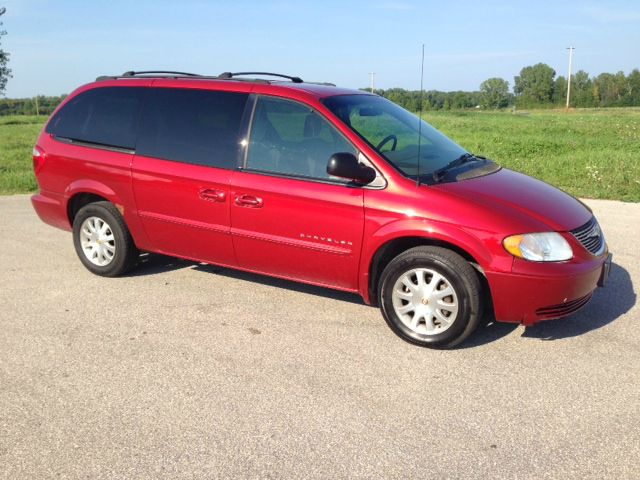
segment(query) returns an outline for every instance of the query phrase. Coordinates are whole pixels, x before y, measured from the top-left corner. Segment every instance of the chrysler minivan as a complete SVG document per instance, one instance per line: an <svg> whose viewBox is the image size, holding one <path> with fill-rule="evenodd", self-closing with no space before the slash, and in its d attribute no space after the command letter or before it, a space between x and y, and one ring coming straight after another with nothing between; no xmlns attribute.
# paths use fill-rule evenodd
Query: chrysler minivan
<svg viewBox="0 0 640 480"><path fill-rule="evenodd" d="M258 72L206 76L175 72L127 72L123 75L103 77L72 92L51 116L32 151L39 191L31 200L42 221L71 232L79 260L93 273L108 277L121 275L136 265L141 252L154 252L360 294L367 304L379 306L388 325L399 337L423 347L445 348L459 344L473 332L485 312L491 310L497 320L531 325L539 321L564 317L580 309L607 278L612 259L596 218L587 206L558 189L469 152L408 111L377 95L304 81L299 78Z"/></svg>

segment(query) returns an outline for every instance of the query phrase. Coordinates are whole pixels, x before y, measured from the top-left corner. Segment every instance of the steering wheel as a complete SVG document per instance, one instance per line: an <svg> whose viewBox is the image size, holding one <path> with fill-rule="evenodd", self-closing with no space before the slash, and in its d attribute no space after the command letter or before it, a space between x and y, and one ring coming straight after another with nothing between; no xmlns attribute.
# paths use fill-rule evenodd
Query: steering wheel
<svg viewBox="0 0 640 480"><path fill-rule="evenodd" d="M391 151L395 151L395 150L397 146L397 136L393 134L391 134L386 137L378 144L376 148L378 151L382 151L382 147L387 143L390 141L393 141L392 148L391 146Z"/></svg>

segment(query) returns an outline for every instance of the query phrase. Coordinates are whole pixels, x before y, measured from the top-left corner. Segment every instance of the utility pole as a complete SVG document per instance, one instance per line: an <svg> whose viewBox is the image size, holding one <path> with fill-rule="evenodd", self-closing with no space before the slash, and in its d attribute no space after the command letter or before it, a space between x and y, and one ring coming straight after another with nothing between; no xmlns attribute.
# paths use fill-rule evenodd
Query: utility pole
<svg viewBox="0 0 640 480"><path fill-rule="evenodd" d="M375 78L376 72L371 72L369 73L370 77L370 89L371 93L374 93L375 87Z"/></svg>
<svg viewBox="0 0 640 480"><path fill-rule="evenodd" d="M566 110L568 110L570 105L571 80L572 72L572 62L573 50L575 50L575 47L571 46L566 48L569 50L569 69L568 78L567 91L566 106Z"/></svg>
<svg viewBox="0 0 640 480"><path fill-rule="evenodd" d="M35 101L36 116L39 116L39 106L38 97L36 94Z"/></svg>

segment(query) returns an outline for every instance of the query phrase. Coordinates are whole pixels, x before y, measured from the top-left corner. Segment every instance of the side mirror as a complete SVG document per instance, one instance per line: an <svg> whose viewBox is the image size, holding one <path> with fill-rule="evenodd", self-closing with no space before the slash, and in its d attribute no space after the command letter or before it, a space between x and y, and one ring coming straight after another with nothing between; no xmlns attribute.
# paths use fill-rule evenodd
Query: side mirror
<svg viewBox="0 0 640 480"><path fill-rule="evenodd" d="M376 177L376 171L370 167L359 163L355 155L344 152L334 154L329 160L327 166L327 173L334 176L351 180L363 184L370 184Z"/></svg>

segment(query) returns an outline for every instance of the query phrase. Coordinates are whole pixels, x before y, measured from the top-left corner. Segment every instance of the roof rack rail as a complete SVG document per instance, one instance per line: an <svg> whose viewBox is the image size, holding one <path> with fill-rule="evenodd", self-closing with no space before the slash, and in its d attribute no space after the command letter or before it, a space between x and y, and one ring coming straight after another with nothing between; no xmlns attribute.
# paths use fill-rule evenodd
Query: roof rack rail
<svg viewBox="0 0 640 480"><path fill-rule="evenodd" d="M139 75L158 74L169 75L192 76L196 77L202 75L192 73L173 71L151 70L153 71L127 71L122 74L121 77L130 77Z"/></svg>
<svg viewBox="0 0 640 480"><path fill-rule="evenodd" d="M316 85L325 86L336 87L336 84L329 82L304 82L309 84Z"/></svg>
<svg viewBox="0 0 640 480"><path fill-rule="evenodd" d="M299 77L267 72L234 72L236 73L228 72L222 72L217 78L224 79L231 79L238 76L255 75L264 75L278 77L288 79L295 83L303 83L303 80Z"/></svg>
<svg viewBox="0 0 640 480"><path fill-rule="evenodd" d="M173 71L165 71L160 70L156 71L127 71L120 75L104 75L96 77L96 81L111 80L125 78L130 78L139 76L143 78L158 76L168 77L173 78L178 77L195 78L199 78L203 76L201 75L192 73Z"/></svg>

